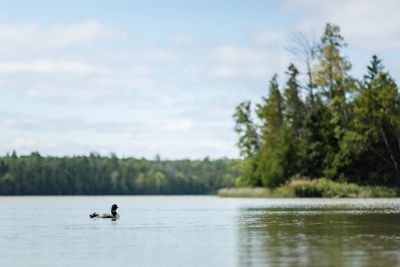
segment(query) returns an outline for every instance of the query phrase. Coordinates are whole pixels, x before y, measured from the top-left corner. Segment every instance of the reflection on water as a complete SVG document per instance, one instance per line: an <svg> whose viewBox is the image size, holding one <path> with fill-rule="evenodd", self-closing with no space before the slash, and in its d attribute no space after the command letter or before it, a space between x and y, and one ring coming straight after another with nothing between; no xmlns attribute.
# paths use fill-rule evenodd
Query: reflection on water
<svg viewBox="0 0 400 267"><path fill-rule="evenodd" d="M240 266L246 266L275 265L280 264L287 265L322 266L400 266L400 213L393 206L373 208L362 206L342 206L316 207L309 206L257 208L241 208L238 220L239 242L238 247L239 251L238 255Z"/></svg>

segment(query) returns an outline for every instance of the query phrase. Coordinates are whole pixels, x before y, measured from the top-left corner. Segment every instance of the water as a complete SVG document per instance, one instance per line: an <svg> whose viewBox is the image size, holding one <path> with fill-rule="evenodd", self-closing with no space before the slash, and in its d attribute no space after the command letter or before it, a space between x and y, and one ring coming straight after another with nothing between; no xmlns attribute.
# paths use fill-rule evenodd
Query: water
<svg viewBox="0 0 400 267"><path fill-rule="evenodd" d="M400 199L227 199L207 196L141 197L110 196L106 197L0 197L0 266L111 266L214 266L400 266ZM118 203L121 218L115 222L109 219L89 219L89 212L108 212L113 203Z"/></svg>

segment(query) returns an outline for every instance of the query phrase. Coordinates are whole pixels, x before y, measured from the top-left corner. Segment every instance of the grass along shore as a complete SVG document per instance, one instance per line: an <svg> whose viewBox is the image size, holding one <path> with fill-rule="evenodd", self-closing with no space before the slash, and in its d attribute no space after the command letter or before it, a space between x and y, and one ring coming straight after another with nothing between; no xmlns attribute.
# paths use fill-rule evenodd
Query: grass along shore
<svg viewBox="0 0 400 267"><path fill-rule="evenodd" d="M315 179L312 180L299 178L301 179L293 179L283 185L274 189L262 188L263 187L251 188L246 187L228 188L223 188L218 191L218 196L222 197L265 198L288 197L288 198L297 197L326 197L330 198L335 197L364 198L391 197L398 197L398 190L380 186L362 186L351 183L341 183L329 180L325 178Z"/></svg>

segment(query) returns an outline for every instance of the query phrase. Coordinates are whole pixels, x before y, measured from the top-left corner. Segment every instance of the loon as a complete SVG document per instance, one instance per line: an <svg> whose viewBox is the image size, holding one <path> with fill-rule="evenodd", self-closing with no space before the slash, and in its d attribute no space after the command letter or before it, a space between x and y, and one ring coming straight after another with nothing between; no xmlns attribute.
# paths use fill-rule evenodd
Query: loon
<svg viewBox="0 0 400 267"><path fill-rule="evenodd" d="M91 219L92 218L110 218L115 219L119 218L119 214L116 211L118 207L116 204L113 204L111 208L111 214L107 213L105 213L101 215L95 212L89 215Z"/></svg>

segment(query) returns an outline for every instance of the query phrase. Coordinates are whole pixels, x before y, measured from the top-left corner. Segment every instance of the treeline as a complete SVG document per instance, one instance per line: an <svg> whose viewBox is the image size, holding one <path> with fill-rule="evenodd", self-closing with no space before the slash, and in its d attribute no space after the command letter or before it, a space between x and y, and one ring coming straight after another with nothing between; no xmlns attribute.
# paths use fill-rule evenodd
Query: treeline
<svg viewBox="0 0 400 267"><path fill-rule="evenodd" d="M311 178L324 177L333 180L356 183L363 185L382 185L392 187L400 187L400 98L398 88L389 71L385 70L381 60L374 54L363 78L357 79L350 75L351 64L342 51L346 45L337 25L327 24L319 43L313 43L302 35L296 35L296 41L290 49L302 60L303 70L290 63L286 73L286 84L278 85L278 76L274 75L269 84L268 96L262 98L260 103L253 105L248 101L240 103L236 108L233 116L236 122L235 130L239 135L238 145L244 160L241 164L243 172L237 184L243 186L255 186L276 187L284 183L294 176L306 176Z"/></svg>
<svg viewBox="0 0 400 267"><path fill-rule="evenodd" d="M115 156L105 157L95 154L88 156L60 157L42 157L38 152L27 156L18 156L14 153L0 158L0 195L98 195L121 194L205 194L216 193L221 187L232 187L240 173L235 167L237 160L224 159L212 160L206 158L202 160L156 160L152 161L143 159L127 158L120 159Z"/></svg>

